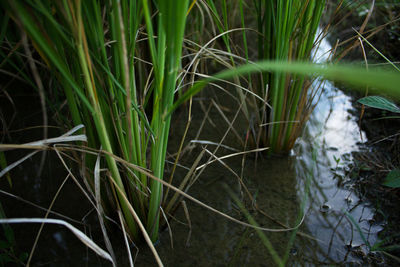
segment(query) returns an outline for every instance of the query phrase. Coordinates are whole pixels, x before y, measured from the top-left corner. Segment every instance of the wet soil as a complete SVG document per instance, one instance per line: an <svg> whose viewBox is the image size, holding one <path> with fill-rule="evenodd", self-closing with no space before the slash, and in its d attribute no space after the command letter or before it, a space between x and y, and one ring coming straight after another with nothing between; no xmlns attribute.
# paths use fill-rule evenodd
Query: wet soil
<svg viewBox="0 0 400 267"><path fill-rule="evenodd" d="M400 127L397 119L384 119L384 117L397 115L370 108L367 108L361 119L361 128L365 131L369 141L366 149L353 153L354 159L354 165L349 174L355 182L359 196L373 203L376 212L374 218L374 223L383 223L384 227L379 236L381 240L386 240L381 247L387 247L394 246L389 253L399 258L400 254L399 243L400 245L400 189L387 187L382 184L385 178L391 170L399 168L400 164ZM361 114L361 107L358 107L357 114Z"/></svg>
<svg viewBox="0 0 400 267"><path fill-rule="evenodd" d="M398 116L398 114L366 107L365 109L355 101L366 95L344 90L351 97L355 108L351 113L359 118L360 129L365 132L368 141L364 145L363 149L352 153L354 160L347 173L356 186L356 191L361 200L369 201L373 206L376 212L372 223L383 224L384 228L379 234L380 240L384 240L381 248L393 246L388 253L400 258L400 250L398 246L400 242L400 189L389 188L381 184L391 170L399 168L400 164L400 128L399 119L387 117ZM367 40L390 60L395 63L400 60L399 45L400 47L400 24L397 20L400 14L400 6L396 4L382 4L383 1L377 1L364 36L370 36ZM341 41L354 37L355 32L349 29L354 28L359 30L366 16L368 4L357 8L350 13L342 12L349 15L334 27L330 36L331 41L339 39ZM364 43L364 47L369 64L380 63L387 63L374 49ZM347 61L364 61L362 48L358 45L343 58ZM343 52L349 46L344 46L338 50ZM392 260L392 264L398 264L398 260Z"/></svg>
<svg viewBox="0 0 400 267"><path fill-rule="evenodd" d="M382 53L389 59L395 62L400 59L400 52L398 48L400 44L400 24L398 20L400 13L400 5L394 1L379 1L375 1L375 3L373 11L362 34L376 49ZM340 11L331 23L329 34L329 40L334 45L338 40L342 45L338 47L337 54L339 54L343 51L347 50L350 46L354 46L352 50L346 55L345 60L350 61L357 61L364 60L363 52L359 45L354 45L357 38L357 31L360 31L373 1L345 1ZM370 46L364 42L364 49L367 60L371 63L384 62L383 58ZM329 6L327 13L331 15L340 0L333 0Z"/></svg>

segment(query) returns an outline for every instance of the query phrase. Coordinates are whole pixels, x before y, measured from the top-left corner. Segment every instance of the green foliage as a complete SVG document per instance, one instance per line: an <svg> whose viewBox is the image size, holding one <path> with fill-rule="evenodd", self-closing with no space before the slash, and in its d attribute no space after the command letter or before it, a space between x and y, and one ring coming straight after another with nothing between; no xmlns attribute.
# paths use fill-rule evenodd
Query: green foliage
<svg viewBox="0 0 400 267"><path fill-rule="evenodd" d="M387 253L385 252L391 251L398 250L400 246L395 244L393 245L387 245L387 243L391 241L394 237L398 236L398 234L391 236L388 237L373 244L370 243L364 234L363 231L360 226L351 214L347 212L345 212L346 217L350 220L355 227L357 231L360 235L365 245L368 247L369 251L377 251ZM390 257L391 257L397 261L400 259L389 254L385 254Z"/></svg>
<svg viewBox="0 0 400 267"><path fill-rule="evenodd" d="M400 108L396 106L393 102L381 96L367 96L356 101L366 106L388 111L396 113L400 113Z"/></svg>
<svg viewBox="0 0 400 267"><path fill-rule="evenodd" d="M397 89L400 82L400 77L397 73L377 68L372 72L358 66L343 64L332 65L326 64L318 64L299 62L269 61L262 61L257 63L243 65L234 69L226 70L220 72L211 77L201 80L196 83L177 100L169 111L170 113L174 110L181 104L195 94L201 91L208 83L222 79L226 79L245 74L263 71L280 72L288 72L303 75L320 76L329 80L341 82L350 86L355 90L364 90L365 86L371 86L383 93L387 94L400 99L400 91Z"/></svg>
<svg viewBox="0 0 400 267"><path fill-rule="evenodd" d="M265 110L266 103L259 100L253 111L258 118L258 123L274 123L259 129L264 143L271 146L274 152L287 151L291 148L312 108L309 90L313 79L320 77L346 83L356 88L369 86L381 89L385 93L400 98L398 87L400 76L396 73L375 69L370 71L351 65L334 65L309 63L317 29L326 1L313 1L277 0L272 1L254 0L258 31L258 55L260 62L238 66L232 55L235 50L227 35L222 38L232 69L222 71L208 78L197 81L183 93L181 88L176 88L181 65L183 41L189 0L169 0L97 1L5 0L0 2L8 14L3 20L7 23L10 17L17 21L29 37L36 51L46 65L51 76L55 79L54 90L63 90L68 104L73 125L85 124L89 147L105 150L103 163L108 170L108 178L113 180L102 179L102 190L107 186L114 195L110 197L102 193L105 210L112 214L114 209L121 209L130 235L136 240L140 238L138 224L128 207L133 206L154 243L158 237L161 204L171 207L171 203L161 203L162 187L160 183L148 177L137 169L129 168L122 169L116 162L114 154L127 162L151 171L154 176L163 179L171 117L175 110L211 82L234 78L236 83L240 83L245 75L250 81L252 73L262 73L259 84L249 82L257 95L271 104L273 110ZM231 1L214 2L206 0L220 34L230 29L229 16ZM389 101L375 97L372 102L370 97L367 102L371 106L399 111L398 107ZM85 160L89 170L86 175L89 179L88 184L94 187L92 179L95 158L89 155ZM241 24L245 28L245 1L239 1ZM249 62L247 36L243 34L246 62ZM239 90L239 99L245 99L246 95ZM4 37L4 26L0 31L0 40ZM2 246L6 247L11 243L9 239ZM0 164L5 165L5 159L0 158ZM244 111L250 120L251 115L248 111ZM281 264L279 257L275 257L276 262ZM292 125L293 120L301 123ZM222 10L220 19L218 9ZM249 103L255 102L249 97ZM268 247L268 242L261 237Z"/></svg>
<svg viewBox="0 0 400 267"><path fill-rule="evenodd" d="M400 109L396 104L389 100L381 96L367 96L356 101L366 106L382 110L384 110L396 113L400 113ZM400 188L400 171L399 169L395 169L390 171L388 175L385 178L383 185L394 188Z"/></svg>
<svg viewBox="0 0 400 267"><path fill-rule="evenodd" d="M307 61L311 60L311 54L320 20L326 2L320 0L302 1L281 0L267 1L260 0L255 2L258 24L258 30L261 34L258 39L258 56L259 60L295 61ZM301 131L302 127L311 110L310 101L312 98L309 93L311 82L303 75L298 75L291 73L273 72L264 74L258 92L262 95L266 95L265 88L269 88L267 99L268 99L271 107L268 118L266 122L271 124L267 128L262 139L265 145L270 144L272 152L290 151Z"/></svg>
<svg viewBox="0 0 400 267"><path fill-rule="evenodd" d="M400 170L398 169L393 169L395 170L391 170L387 176L385 178L383 185L394 188L400 188Z"/></svg>
<svg viewBox="0 0 400 267"><path fill-rule="evenodd" d="M386 245L391 242L394 238L399 236L397 233L396 235L390 236L382 240L377 242L371 247L371 251L378 251L389 252L394 251L400 249L400 245L395 245L397 244L391 245Z"/></svg>
<svg viewBox="0 0 400 267"><path fill-rule="evenodd" d="M29 255L25 252L21 253L18 252L14 234L14 232L10 225L6 224L1 224L3 231L1 235L0 242L0 266L6 266L11 264L16 265L24 265L24 263L27 259ZM6 218L6 217L2 206L0 202L0 219Z"/></svg>
<svg viewBox="0 0 400 267"><path fill-rule="evenodd" d="M163 175L171 115L165 115L173 102L176 86L177 75L180 67L182 44L189 0L167 1L149 1L145 0L123 1L53 1L47 0L33 1L29 0L25 1L1 1L4 7L23 28L32 41L35 49L47 65L52 76L58 83L56 88L64 91L74 125L85 124L89 147L105 150L105 163L114 182L103 181L103 185L112 188L116 185L119 189L114 191L115 199L106 199L106 194L102 194L109 213L120 206L130 235L137 240L140 234L133 216L128 207L132 205L147 228L153 242L157 240L162 189L158 182L152 181L141 172L136 170L121 170L112 155L116 155L133 164L151 170L154 175L162 179ZM87 156L86 163L92 171L95 160L93 156ZM145 34L148 41L148 46L137 41ZM93 176L89 170L87 178ZM88 184L93 185L92 179Z"/></svg>
<svg viewBox="0 0 400 267"><path fill-rule="evenodd" d="M298 1L292 0L279 0L267 1L263 0L243 1L220 1L206 0L213 18L212 25L215 25L221 36L224 46L229 54L229 63L224 63L233 67L239 66L232 53L237 56L239 50L243 52L242 60L247 63L251 60L289 62L300 61L310 61L322 12L325 6L325 0ZM303 125L312 109L312 101L315 94L309 93L316 88L310 90L312 78L296 73L269 71L257 76L234 77L236 84L248 88L254 95L246 93L242 90L237 90L238 98L241 104L241 108L250 125L253 133L252 137L257 145L271 146L270 152L286 152L290 150L301 131ZM238 42L231 30L238 26L240 25L241 35ZM250 56L249 49L257 46L257 57ZM249 28L257 28L257 33L253 33ZM247 37L251 34L255 34L256 39ZM254 17L251 21L248 17ZM257 40L256 46L253 41Z"/></svg>

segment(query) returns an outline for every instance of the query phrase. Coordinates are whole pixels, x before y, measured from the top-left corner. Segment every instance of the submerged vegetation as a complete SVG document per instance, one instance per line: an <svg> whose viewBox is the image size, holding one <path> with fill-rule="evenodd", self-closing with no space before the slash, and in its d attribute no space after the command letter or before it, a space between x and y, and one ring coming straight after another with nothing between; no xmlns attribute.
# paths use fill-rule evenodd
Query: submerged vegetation
<svg viewBox="0 0 400 267"><path fill-rule="evenodd" d="M319 97L320 92L319 81L325 79L342 82L362 91L366 86L400 99L398 73L377 67L342 64L316 63L313 52L327 32L319 32L320 21L326 7L326 1L318 0L299 1L293 0L255 1L171 0L96 1L68 0L57 1L45 0L1 0L1 5L5 12L0 40L17 40L14 45L1 52L1 68L9 68L41 94L43 114L47 103L52 111L59 112L58 121L65 127L73 130L56 140L63 140L77 130L80 135L68 140L78 142L77 146L54 148L59 156L61 151L79 163L84 184L101 222L106 218L119 218L123 232L137 244L144 238L158 258L153 246L159 238L159 230L167 226L180 204L183 196L205 206L202 202L196 200L187 195L187 191L199 177L190 180L206 150L201 153L180 183L174 188L173 171L169 181L164 181L165 169L172 117L176 110L189 101L190 113L193 96L212 85L231 93L247 121L247 134L240 149L245 149L249 137L256 148L267 147L271 153L289 153L303 129ZM279 265L285 264L299 226L295 226L286 255L280 259L263 233L258 233ZM44 141L26 144L22 148L37 149L39 145L49 150L52 143L44 131ZM0 163L5 174L13 165L8 166L5 151L13 148L5 145L0 148ZM234 196L236 203L257 231L269 229L259 227ZM68 104L68 112L60 111L51 103L56 100ZM183 143L183 139L173 165L173 170L177 167ZM21 33L20 39L6 27L17 28ZM108 242L104 241L111 255L110 260L116 261ZM213 154L205 166L211 161L221 161ZM175 190L175 195L168 195L168 189ZM226 218L242 223L230 216L222 214ZM44 114L43 122L47 127L47 118ZM203 27L210 22L209 31ZM28 62L29 68L25 68L24 61ZM182 204L187 214L186 204Z"/></svg>

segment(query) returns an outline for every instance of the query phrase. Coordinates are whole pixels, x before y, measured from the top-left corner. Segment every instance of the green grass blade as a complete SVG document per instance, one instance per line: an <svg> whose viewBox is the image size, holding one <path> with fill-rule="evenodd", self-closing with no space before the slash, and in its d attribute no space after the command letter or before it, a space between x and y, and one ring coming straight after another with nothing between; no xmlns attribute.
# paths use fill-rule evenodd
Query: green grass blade
<svg viewBox="0 0 400 267"><path fill-rule="evenodd" d="M338 82L342 82L350 86L355 89L361 90L366 86L370 86L376 88L376 91L390 95L396 98L400 99L400 91L398 87L400 83L400 76L396 73L377 69L373 71L368 71L361 67L346 64L334 65L326 65L298 62L261 61L255 64L249 64L241 66L237 68L223 71L209 78L198 81L194 86L187 90L185 94L175 102L171 109L167 112L170 113L191 97L202 90L208 83L216 81L219 79L227 79L232 77L255 72L265 71L288 72L304 75L321 76L326 79Z"/></svg>

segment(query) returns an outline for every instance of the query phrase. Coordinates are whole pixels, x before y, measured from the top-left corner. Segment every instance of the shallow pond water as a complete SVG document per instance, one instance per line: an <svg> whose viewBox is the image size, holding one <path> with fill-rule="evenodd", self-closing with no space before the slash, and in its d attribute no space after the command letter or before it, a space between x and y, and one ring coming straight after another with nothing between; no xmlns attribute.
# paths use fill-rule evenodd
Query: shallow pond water
<svg viewBox="0 0 400 267"><path fill-rule="evenodd" d="M349 112L352 108L351 100L327 81L321 98L306 127L304 133L289 156L268 158L247 156L245 162L241 156L223 160L241 178L259 207L267 216L250 209L251 214L261 226L281 230L283 225L290 227L297 225L302 208L301 204L305 199L304 218L292 247L288 247L292 232L265 232L279 256L289 252L289 265L295 266L331 264L350 264L363 265L371 261L371 257L365 257L369 251L358 229L371 245L378 241L377 234L383 227L373 223L374 210L369 203L361 202L350 180L346 175L352 160L351 152L359 150L361 143L367 141L365 135L359 131L357 118ZM191 202L186 200L190 222L180 208L171 222L173 249L167 229L161 234L157 249L166 266L270 266L273 262L269 252L261 242L255 231L225 219L218 215ZM69 231L57 226L46 226L33 259L34 266L52 265L57 266L83 265L98 266L110 265L86 249ZM43 176L37 177L39 157L24 163L12 173L17 178L11 190L4 181L0 188L46 207L50 204L52 197L67 174L55 155L51 155ZM219 210L242 220L247 221L222 185L227 184L236 195L244 194L243 199L248 199L236 176L222 164L215 162L209 166L187 193ZM92 209L73 182L69 181L56 203L55 210L86 224L85 230L104 248ZM218 142L227 126L215 108L211 108L206 124L198 138ZM0 199L9 217L39 217L44 213L2 194ZM22 251L30 251L38 226L20 226L13 226ZM200 102L208 104L209 98L195 98L191 131L187 140L195 138L205 115L199 107ZM156 264L146 245L141 245L136 258L136 266L149 266ZM122 245L120 233L113 235L117 257L122 267L127 264L126 252ZM203 145L194 145L193 151L185 154L181 164L188 166L194 161ZM184 130L186 114L181 113L181 124L173 124L173 136L178 136ZM170 149L174 153L179 143L179 138L171 138ZM237 141L231 133L224 144L234 146ZM29 119L30 126L40 125L40 112L36 120ZM177 179L185 175L186 170L182 168L176 174ZM230 154L229 150L221 148L217 155ZM32 135L22 136L20 142L29 141ZM379 255L373 255L374 262L378 264L381 260ZM351 221L350 217L357 223L358 228ZM234 110L227 109L232 116Z"/></svg>
<svg viewBox="0 0 400 267"><path fill-rule="evenodd" d="M329 82L324 82L321 97L305 129L302 137L297 142L290 156L256 160L248 156L243 170L241 170L242 159L231 159L226 163L238 173L242 172L244 181L252 195L256 197L258 207L278 222L290 227L295 226L307 190L309 192L304 210L305 217L292 247L287 247L291 233L265 233L279 255L289 252L289 265L325 265L348 264L363 265L372 263L383 264L384 260L381 255L369 253L367 242L372 245L378 241L377 233L384 227L374 223L374 208L368 202L361 202L347 173L351 168L352 152L362 149L362 143L367 141L364 133L359 131L358 120L351 111L353 109L351 99ZM195 264L202 266L210 265L215 266L268 266L273 262L269 252L262 244L255 231L228 221L192 203L187 203L190 213L191 229L172 222L174 237L174 249L170 248L168 234L162 235L159 248L160 255L169 266L189 266ZM189 191L192 195L224 212L237 217L239 213L238 208L220 184L227 183L239 194L240 190L235 177L219 163L214 163L195 186ZM281 228L281 226L263 215L253 211L252 214L260 225L270 228ZM329 44L324 41L319 50L330 50ZM215 138L215 133L206 133L204 139ZM150 256L144 252L144 258L138 257L138 264ZM193 125L200 124L201 118L194 117ZM323 53L319 53L318 57L323 57ZM181 213L180 220L185 221ZM216 122L218 126L224 122Z"/></svg>
<svg viewBox="0 0 400 267"><path fill-rule="evenodd" d="M377 235L383 226L373 224L374 210L369 203L361 202L350 180L346 175L352 160L351 152L359 150L359 144L366 140L364 134L359 132L357 119L349 112L352 107L349 97L334 88L328 88L324 93L301 138L289 157L262 159L247 158L243 172L243 179L251 194L256 197L258 207L277 221L289 227L295 226L305 194L306 180L310 183L304 219L292 248L287 248L291 233L265 233L280 256L289 251L289 265L352 264L365 264L372 260L376 263L383 262L380 254L366 257L369 251L358 229L351 221L350 216L354 219L362 233L371 245L377 241ZM268 251L262 244L255 231L228 221L207 210L187 201L188 209L190 213L191 229L176 222L172 223L174 249L171 249L169 236L166 232L162 235L158 249L167 266L189 266L195 264L201 266L222 266L226 265L237 266L269 266L273 261ZM236 178L219 163L214 163L202 176L198 182L189 192L198 199L215 207L222 211L246 221L245 217L240 217L238 208L220 184L227 183L239 195L239 186ZM253 212L252 214L261 226L277 229L282 227L263 215ZM239 173L242 162L242 158L226 161L227 165ZM186 222L186 217L178 213L179 220ZM143 258L139 257L137 263L148 262ZM149 254L143 253L143 257L150 257Z"/></svg>

